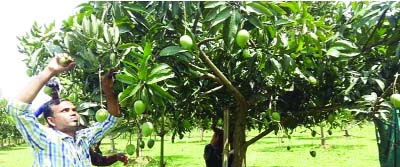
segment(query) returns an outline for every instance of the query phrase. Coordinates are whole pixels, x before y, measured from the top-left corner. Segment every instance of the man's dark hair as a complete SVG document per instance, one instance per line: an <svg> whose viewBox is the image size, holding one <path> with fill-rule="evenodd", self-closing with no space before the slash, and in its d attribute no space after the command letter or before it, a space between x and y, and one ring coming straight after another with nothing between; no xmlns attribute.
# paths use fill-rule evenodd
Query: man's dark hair
<svg viewBox="0 0 400 167"><path fill-rule="evenodd" d="M67 101L64 99L53 99L43 104L40 108L41 111L42 109L43 115L43 116L48 124L51 126L48 122L47 119L47 117L53 117L54 115L54 113L51 107L54 105L58 105L59 104L63 101Z"/></svg>

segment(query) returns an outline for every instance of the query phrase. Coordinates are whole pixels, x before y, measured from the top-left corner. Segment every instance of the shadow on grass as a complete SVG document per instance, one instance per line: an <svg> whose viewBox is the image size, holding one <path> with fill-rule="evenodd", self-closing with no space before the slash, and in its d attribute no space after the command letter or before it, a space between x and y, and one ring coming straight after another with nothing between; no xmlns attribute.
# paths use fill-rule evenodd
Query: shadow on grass
<svg viewBox="0 0 400 167"><path fill-rule="evenodd" d="M199 140L194 141L190 141L180 140L179 141L175 141L174 143L170 142L173 144L176 143L177 144L187 144L185 143L192 144L198 144L202 145L210 143L209 142L209 140L197 141Z"/></svg>
<svg viewBox="0 0 400 167"><path fill-rule="evenodd" d="M18 146L8 146L0 147L0 151L6 151L19 150L28 148L28 146L24 145L20 145Z"/></svg>
<svg viewBox="0 0 400 167"><path fill-rule="evenodd" d="M129 167L133 167L133 166L137 167L138 166L140 167L155 166L159 165L157 161L153 158L148 156L141 156L143 157L135 158L129 158L128 163L126 166Z"/></svg>
<svg viewBox="0 0 400 167"><path fill-rule="evenodd" d="M342 135L344 136L325 136L326 139L344 139L348 138L349 139L355 139L353 138L360 139L366 138L368 137L360 136L346 136ZM293 139L311 140L317 139L318 141L320 138L320 136L313 137L310 135L309 137L303 136L292 136Z"/></svg>
<svg viewBox="0 0 400 167"><path fill-rule="evenodd" d="M130 167L159 167L160 165L160 156L148 157L150 156L146 156L138 158L130 159L129 158L129 163L125 166ZM191 163L186 160L191 158L189 157L191 156L173 155L166 155L168 156L164 156L164 160L165 164L166 167L173 166L186 166Z"/></svg>
<svg viewBox="0 0 400 167"><path fill-rule="evenodd" d="M278 152L287 151L287 146L290 146L290 151L297 150L301 150L313 148L317 148L322 147L318 144L311 144L293 145L283 144L279 146L278 146L262 147L256 148L255 151L260 152ZM327 149L334 150L332 149L343 150L348 150L359 149L365 147L365 145L327 145Z"/></svg>
<svg viewBox="0 0 400 167"><path fill-rule="evenodd" d="M0 155L5 154L7 154L8 151L21 150L26 149L29 147L26 145L20 145L18 146L8 146L0 147Z"/></svg>
<svg viewBox="0 0 400 167"><path fill-rule="evenodd" d="M188 166L186 165L191 164L190 160L191 158L190 156L180 155L168 155L164 156L164 161L166 162L166 166ZM158 162L159 164L160 156L155 156L154 159L156 159ZM174 164L171 164L172 163Z"/></svg>

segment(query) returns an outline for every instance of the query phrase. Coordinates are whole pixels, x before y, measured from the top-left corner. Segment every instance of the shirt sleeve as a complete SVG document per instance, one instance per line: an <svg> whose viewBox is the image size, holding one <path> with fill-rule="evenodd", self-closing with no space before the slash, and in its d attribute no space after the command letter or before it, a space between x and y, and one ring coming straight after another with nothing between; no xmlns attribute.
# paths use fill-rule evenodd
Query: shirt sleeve
<svg viewBox="0 0 400 167"><path fill-rule="evenodd" d="M122 117L116 117L109 114L109 115L105 121L101 123L99 122L94 123L93 125L88 128L80 130L80 135L83 135L89 138L89 144L92 145L98 142L115 127L122 119Z"/></svg>
<svg viewBox="0 0 400 167"><path fill-rule="evenodd" d="M8 103L7 107L7 111L14 121L17 129L21 132L21 134L26 141L35 149L43 149L46 145L45 141L46 141L45 129L44 125L41 124L33 114L32 110L31 109L31 104L24 103L16 100L13 100Z"/></svg>

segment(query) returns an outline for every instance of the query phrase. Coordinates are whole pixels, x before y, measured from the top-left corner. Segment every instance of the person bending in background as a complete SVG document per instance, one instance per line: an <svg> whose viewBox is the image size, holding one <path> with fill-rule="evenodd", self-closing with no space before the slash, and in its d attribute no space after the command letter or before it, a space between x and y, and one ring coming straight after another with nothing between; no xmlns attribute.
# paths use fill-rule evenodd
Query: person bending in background
<svg viewBox="0 0 400 167"><path fill-rule="evenodd" d="M107 156L103 156L102 153L99 148L101 142L98 142L89 150L90 152L92 164L98 166L108 166L113 164L118 161L120 161L124 163L125 166L128 162L128 158L125 154L121 153L117 153L112 155Z"/></svg>
<svg viewBox="0 0 400 167"><path fill-rule="evenodd" d="M224 130L218 127L214 124L213 123L212 128L214 133L210 142L210 143L205 146L203 156L206 163L206 167L222 167L223 161L223 138ZM228 167L232 166L233 158L233 148L229 153L228 162ZM230 137L231 141L232 137Z"/></svg>

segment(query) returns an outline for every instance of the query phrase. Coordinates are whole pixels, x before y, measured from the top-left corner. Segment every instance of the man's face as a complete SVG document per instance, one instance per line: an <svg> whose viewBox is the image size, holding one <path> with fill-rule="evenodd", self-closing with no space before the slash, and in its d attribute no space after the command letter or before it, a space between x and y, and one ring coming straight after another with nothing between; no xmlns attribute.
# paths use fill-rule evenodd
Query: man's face
<svg viewBox="0 0 400 167"><path fill-rule="evenodd" d="M62 101L60 104L52 106L53 113L53 117L49 119L51 119L51 124L57 129L63 132L71 131L75 131L77 128L79 124L79 115L77 112L76 108L71 102L67 101Z"/></svg>

